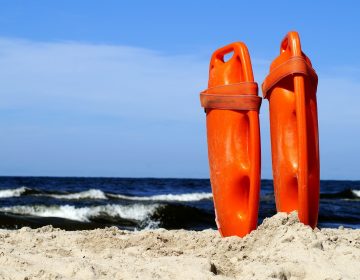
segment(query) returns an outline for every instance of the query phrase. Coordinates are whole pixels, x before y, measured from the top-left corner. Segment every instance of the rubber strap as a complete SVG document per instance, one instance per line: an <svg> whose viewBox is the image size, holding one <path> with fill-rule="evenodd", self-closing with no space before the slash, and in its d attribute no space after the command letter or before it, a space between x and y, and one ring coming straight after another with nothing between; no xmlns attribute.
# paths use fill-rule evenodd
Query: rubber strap
<svg viewBox="0 0 360 280"><path fill-rule="evenodd" d="M315 71L309 64L302 56L294 56L290 58L290 59L273 69L264 81L262 85L263 97L268 99L268 92L279 82L284 78L290 75L295 74L299 74L303 75L308 76L312 79L316 86L318 81L318 77Z"/></svg>
<svg viewBox="0 0 360 280"><path fill-rule="evenodd" d="M206 90L200 93L200 98L201 106L207 109L237 110L256 110L258 111L261 105L262 98L257 95L258 91L257 83L253 82L242 82L244 83L239 83L209 88Z"/></svg>

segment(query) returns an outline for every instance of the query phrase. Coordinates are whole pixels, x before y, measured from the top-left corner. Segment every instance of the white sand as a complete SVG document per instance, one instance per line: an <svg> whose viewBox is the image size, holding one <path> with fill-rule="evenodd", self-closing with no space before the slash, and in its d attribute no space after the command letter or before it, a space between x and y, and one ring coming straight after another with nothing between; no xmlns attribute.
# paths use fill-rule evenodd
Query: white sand
<svg viewBox="0 0 360 280"><path fill-rule="evenodd" d="M134 233L111 228L88 231L65 232L48 226L35 230L24 228L16 231L0 230L0 279L284 279L360 279L360 230L334 229L314 230L298 222L295 213L288 215L281 213L267 220L255 231L243 239L237 237L221 238L217 231L209 230L198 232L179 230L162 230L142 231Z"/></svg>

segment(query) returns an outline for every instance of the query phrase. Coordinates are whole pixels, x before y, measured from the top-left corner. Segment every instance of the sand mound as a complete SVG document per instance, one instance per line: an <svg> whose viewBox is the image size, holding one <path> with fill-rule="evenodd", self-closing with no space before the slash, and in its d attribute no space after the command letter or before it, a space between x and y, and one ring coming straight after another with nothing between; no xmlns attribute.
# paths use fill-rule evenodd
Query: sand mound
<svg viewBox="0 0 360 280"><path fill-rule="evenodd" d="M359 279L360 271L360 230L334 229L313 230L299 222L295 213L288 215L280 213L263 222L259 228L243 239L237 237L221 238L217 231L209 230L199 232L180 230L157 230L134 232L122 231L115 228L111 228L88 231L66 232L49 226L34 230L25 227L16 231L0 230L0 279L174 279L321 279Z"/></svg>

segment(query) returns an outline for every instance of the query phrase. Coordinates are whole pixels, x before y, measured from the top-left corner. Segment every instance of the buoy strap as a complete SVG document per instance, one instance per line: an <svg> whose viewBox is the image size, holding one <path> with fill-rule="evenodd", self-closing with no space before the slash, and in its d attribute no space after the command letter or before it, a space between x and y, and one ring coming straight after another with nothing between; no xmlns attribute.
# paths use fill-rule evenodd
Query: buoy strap
<svg viewBox="0 0 360 280"><path fill-rule="evenodd" d="M290 59L271 70L270 74L267 76L262 85L263 97L266 98L268 97L268 92L279 82L284 78L290 75L297 74L305 75L310 77L317 87L318 78L316 73L312 66L308 63L304 57L300 56L294 56L290 58Z"/></svg>
<svg viewBox="0 0 360 280"><path fill-rule="evenodd" d="M257 83L253 82L243 82L241 83L232 84L221 86L213 87L206 90L200 93L200 98L201 106L207 109L237 110L259 110L260 106L261 106L262 98L257 95L258 91L258 87Z"/></svg>

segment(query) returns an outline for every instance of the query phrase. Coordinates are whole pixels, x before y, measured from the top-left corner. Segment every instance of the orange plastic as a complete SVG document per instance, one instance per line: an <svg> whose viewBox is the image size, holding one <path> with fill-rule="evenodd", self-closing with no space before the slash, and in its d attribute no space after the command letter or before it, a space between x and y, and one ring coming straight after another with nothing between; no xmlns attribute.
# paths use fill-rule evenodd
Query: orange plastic
<svg viewBox="0 0 360 280"><path fill-rule="evenodd" d="M202 104L206 109L206 115L208 150L211 182L215 208L217 225L222 236L244 236L252 230L256 229L258 212L260 183L260 138L258 110L262 99L257 96L257 85L254 80L249 53L245 44L238 42L224 47L214 52L210 64L208 89L202 93ZM207 94L219 96L218 100L213 103L206 102ZM234 54L228 61L224 62L224 56L230 53ZM213 104L212 108L208 108L207 104ZM241 107L242 99L245 103ZM231 102L227 102L229 97ZM239 101L235 101L236 97Z"/></svg>
<svg viewBox="0 0 360 280"><path fill-rule="evenodd" d="M314 228L317 224L319 204L320 178L319 151L317 105L316 95L317 85L317 76L308 57L301 51L300 39L297 32L289 32L281 43L280 54L272 63L270 67L270 73L263 84L264 97L269 100L273 176L277 211L282 212L290 212L297 209L300 221Z"/></svg>

